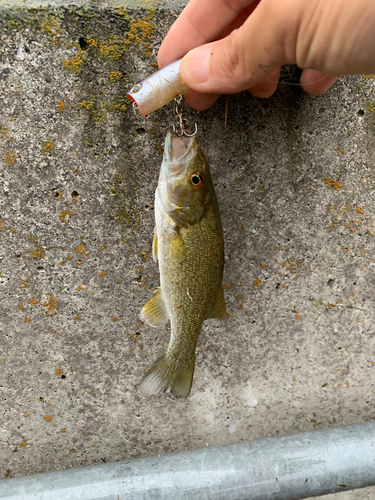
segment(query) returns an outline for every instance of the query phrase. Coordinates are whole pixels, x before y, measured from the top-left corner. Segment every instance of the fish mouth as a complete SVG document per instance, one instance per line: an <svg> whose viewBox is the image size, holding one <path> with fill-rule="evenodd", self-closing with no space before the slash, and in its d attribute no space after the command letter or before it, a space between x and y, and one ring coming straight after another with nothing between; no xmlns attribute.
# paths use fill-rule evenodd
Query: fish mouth
<svg viewBox="0 0 375 500"><path fill-rule="evenodd" d="M166 137L165 144L164 153L166 161L171 165L175 162L176 170L187 164L191 158L195 155L197 148L198 143L196 137L181 137L177 136L174 132L169 132Z"/></svg>

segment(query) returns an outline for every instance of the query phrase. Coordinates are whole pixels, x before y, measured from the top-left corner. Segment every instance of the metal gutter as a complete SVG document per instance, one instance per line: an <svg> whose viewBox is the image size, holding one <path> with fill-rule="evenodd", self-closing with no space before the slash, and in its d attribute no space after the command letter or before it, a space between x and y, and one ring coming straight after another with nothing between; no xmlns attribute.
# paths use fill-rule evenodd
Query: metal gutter
<svg viewBox="0 0 375 500"><path fill-rule="evenodd" d="M375 421L355 425L245 442L134 460L5 480L0 481L0 500L152 500L161 499L180 500L295 500L375 485Z"/></svg>

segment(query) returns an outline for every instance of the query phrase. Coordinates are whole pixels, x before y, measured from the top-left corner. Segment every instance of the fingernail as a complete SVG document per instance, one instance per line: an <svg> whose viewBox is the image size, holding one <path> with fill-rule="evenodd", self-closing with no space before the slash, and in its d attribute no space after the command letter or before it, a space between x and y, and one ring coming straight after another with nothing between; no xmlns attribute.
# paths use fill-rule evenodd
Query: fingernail
<svg viewBox="0 0 375 500"><path fill-rule="evenodd" d="M187 84L192 83L203 83L207 81L209 76L209 70L210 58L212 54L212 46L204 46L192 50L183 58L181 63L180 70L182 78Z"/></svg>

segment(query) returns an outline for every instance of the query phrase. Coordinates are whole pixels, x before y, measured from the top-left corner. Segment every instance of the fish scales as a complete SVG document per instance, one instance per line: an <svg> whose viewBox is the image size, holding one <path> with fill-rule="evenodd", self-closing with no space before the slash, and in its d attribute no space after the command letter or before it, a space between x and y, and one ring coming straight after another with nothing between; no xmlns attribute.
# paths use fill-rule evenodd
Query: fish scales
<svg viewBox="0 0 375 500"><path fill-rule="evenodd" d="M194 370L196 345L204 320L212 317L227 318L222 285L224 254L222 231L219 210L207 162L196 139L179 138L170 132L167 136L163 163L155 196L155 210L156 226L153 247L154 258L159 260L160 278L161 286L157 293L142 310L141 318L154 326L161 326L170 320L171 324L171 338L165 353L148 372L137 388L145 394L159 394L169 388L174 396L185 397L189 396Z"/></svg>

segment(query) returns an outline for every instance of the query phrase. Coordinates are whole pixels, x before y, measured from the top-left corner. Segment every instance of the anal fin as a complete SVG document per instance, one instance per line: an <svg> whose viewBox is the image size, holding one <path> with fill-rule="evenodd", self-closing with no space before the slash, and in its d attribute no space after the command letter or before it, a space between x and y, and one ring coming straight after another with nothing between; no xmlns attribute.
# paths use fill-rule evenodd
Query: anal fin
<svg viewBox="0 0 375 500"><path fill-rule="evenodd" d="M226 307L224 296L223 288L221 287L218 293L216 300L216 302L207 319L211 318L222 319L227 319L229 315L227 312Z"/></svg>
<svg viewBox="0 0 375 500"><path fill-rule="evenodd" d="M159 327L163 326L168 322L169 318L163 299L161 293L161 287L159 287L155 294L149 302L145 304L141 311L140 315L140 319L145 322L154 327Z"/></svg>

